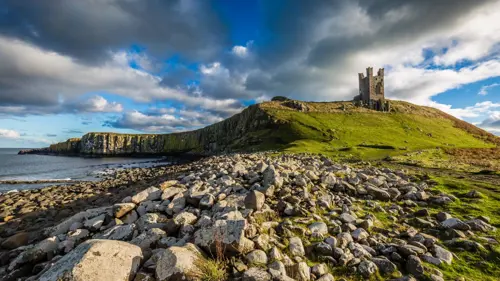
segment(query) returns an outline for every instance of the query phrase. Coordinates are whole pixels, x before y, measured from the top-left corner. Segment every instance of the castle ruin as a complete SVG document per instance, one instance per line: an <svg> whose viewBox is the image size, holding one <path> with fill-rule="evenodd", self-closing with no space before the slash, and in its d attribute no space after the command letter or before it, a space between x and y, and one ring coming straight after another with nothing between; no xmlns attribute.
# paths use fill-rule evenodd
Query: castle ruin
<svg viewBox="0 0 500 281"><path fill-rule="evenodd" d="M384 69L380 68L377 73L377 76L373 76L373 68L369 66L366 70L366 78L363 73L358 73L359 85L359 95L354 98L354 100L358 105L370 108L375 110L382 111L389 111L389 103L385 100L384 89Z"/></svg>

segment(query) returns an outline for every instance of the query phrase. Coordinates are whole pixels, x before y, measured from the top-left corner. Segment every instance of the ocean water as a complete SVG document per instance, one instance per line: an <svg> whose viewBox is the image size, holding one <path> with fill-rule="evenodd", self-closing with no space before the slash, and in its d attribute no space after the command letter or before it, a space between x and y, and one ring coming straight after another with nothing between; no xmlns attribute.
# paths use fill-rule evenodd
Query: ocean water
<svg viewBox="0 0 500 281"><path fill-rule="evenodd" d="M9 180L20 180L27 181L57 179L76 180L98 180L101 175L109 174L112 170L139 167L149 167L168 164L161 158L90 158L74 157L39 155L17 155L19 148L0 148L0 181ZM0 192L3 192L16 189L19 190L37 188L53 184L4 184L0 183Z"/></svg>

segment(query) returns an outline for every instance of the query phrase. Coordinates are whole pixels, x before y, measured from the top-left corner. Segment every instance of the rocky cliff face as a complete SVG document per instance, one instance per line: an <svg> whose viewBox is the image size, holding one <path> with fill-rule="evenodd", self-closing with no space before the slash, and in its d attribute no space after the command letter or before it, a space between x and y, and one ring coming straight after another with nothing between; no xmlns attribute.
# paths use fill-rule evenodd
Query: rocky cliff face
<svg viewBox="0 0 500 281"><path fill-rule="evenodd" d="M128 134L106 133L89 133L85 135L80 139L76 138L68 140L64 142L51 145L48 149L44 149L45 153L71 155L100 155L105 156L165 154L191 153L205 155L235 150L240 146L245 144L240 140L247 137L249 132L272 128L273 122L269 115L257 105L249 107L242 112L232 117L220 122L198 130L178 133L166 134ZM30 152L25 152L22 154L27 154Z"/></svg>

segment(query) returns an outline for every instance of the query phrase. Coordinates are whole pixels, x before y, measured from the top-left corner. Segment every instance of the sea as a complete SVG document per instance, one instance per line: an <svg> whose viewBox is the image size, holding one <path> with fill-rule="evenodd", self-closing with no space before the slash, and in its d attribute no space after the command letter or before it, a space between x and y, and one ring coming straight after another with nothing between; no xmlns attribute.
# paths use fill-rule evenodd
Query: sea
<svg viewBox="0 0 500 281"><path fill-rule="evenodd" d="M121 169L140 167L151 167L164 165L168 165L166 158L123 158L119 157L101 158L90 158L62 156L38 155L19 155L16 153L23 148L0 148L0 193L15 190L33 189L56 184L52 183L34 184L23 183L13 184L3 184L2 181L10 180L23 181L50 180L93 181L100 180L103 176L111 174Z"/></svg>

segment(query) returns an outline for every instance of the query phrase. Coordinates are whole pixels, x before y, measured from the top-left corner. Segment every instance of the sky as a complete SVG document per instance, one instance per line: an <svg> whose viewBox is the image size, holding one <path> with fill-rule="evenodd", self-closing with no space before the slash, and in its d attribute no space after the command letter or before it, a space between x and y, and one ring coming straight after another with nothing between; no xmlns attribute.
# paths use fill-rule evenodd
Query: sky
<svg viewBox="0 0 500 281"><path fill-rule="evenodd" d="M57 0L47 1L25 0L2 0L0 4L0 147L42 147L93 131L132 133L167 133L196 129L222 120L239 112L249 105L267 100L277 95L308 101L326 101L351 100L358 92L358 73L365 71L366 67L385 68L385 92L387 98L408 101L416 104L435 107L498 135L500 129L500 0L454 0L452 6L448 0L308 0L206 0Z"/></svg>

